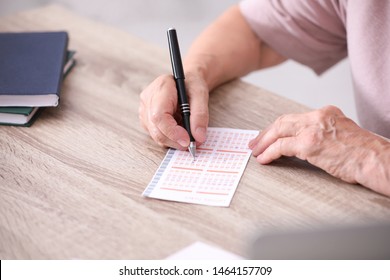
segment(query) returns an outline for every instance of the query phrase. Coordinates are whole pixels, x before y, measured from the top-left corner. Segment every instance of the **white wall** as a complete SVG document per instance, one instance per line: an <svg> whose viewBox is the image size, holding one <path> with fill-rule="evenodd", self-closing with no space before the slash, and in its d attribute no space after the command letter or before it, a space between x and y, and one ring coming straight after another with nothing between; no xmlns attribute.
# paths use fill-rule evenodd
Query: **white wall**
<svg viewBox="0 0 390 280"><path fill-rule="evenodd" d="M118 27L159 46L163 48L167 48L166 31L167 27L176 27L179 35L183 56L196 35L223 11L231 5L239 2L235 0L221 0L217 1L203 0L107 0L57 0L53 1L45 0L0 0L0 15L15 11L29 8L51 2L57 2L79 13ZM348 61L345 60L334 67L320 77L316 76L311 70L294 62L288 62L274 68L249 75L245 80L281 95L314 108L318 108L331 103L341 108L350 118L357 120L353 97Z"/></svg>
<svg viewBox="0 0 390 280"><path fill-rule="evenodd" d="M278 94L294 100L298 102L314 108L320 108L326 105L333 105L337 106L343 110L345 114L357 122L357 116L354 101L352 84L350 75L349 62L345 59L318 77L312 70L293 61L289 61L279 66L248 75L244 80L262 87Z"/></svg>

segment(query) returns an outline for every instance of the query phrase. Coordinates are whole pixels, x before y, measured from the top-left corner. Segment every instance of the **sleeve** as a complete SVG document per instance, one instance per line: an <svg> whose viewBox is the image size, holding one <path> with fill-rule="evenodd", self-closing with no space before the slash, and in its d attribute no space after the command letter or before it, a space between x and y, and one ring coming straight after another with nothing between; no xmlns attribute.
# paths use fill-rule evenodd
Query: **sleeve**
<svg viewBox="0 0 390 280"><path fill-rule="evenodd" d="M319 75L347 56L347 46L345 26L345 11L339 1L333 0L293 0L245 0L240 3L240 10L253 30L259 37L264 42L280 54L287 58L292 59L309 67Z"/></svg>

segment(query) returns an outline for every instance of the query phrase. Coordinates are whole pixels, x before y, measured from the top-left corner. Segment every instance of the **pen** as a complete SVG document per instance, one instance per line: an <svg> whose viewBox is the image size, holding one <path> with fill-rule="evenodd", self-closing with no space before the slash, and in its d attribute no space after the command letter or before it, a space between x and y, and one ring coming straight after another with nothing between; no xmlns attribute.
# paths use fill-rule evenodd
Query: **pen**
<svg viewBox="0 0 390 280"><path fill-rule="evenodd" d="M169 48L172 67L173 73L176 85L180 107L182 114L184 127L187 131L189 135L190 139L190 144L188 148L190 153L195 160L196 152L196 143L194 138L192 135L190 127L190 108L187 96L184 82L185 78L183 68L180 52L176 31L174 28L169 28L167 32Z"/></svg>

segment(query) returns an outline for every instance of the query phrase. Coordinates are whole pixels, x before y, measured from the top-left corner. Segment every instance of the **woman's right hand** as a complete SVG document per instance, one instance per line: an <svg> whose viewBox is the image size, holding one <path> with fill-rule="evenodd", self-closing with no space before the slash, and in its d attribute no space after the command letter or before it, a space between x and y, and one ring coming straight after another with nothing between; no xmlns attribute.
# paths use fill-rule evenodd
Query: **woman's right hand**
<svg viewBox="0 0 390 280"><path fill-rule="evenodd" d="M189 136L186 130L182 127L181 120L181 113L178 106L178 96L174 79L172 75L162 75L157 78L143 90L140 96L139 114L139 118L143 127L150 135L155 142L161 146L174 148L184 150L189 146L190 142ZM206 134L209 118L208 107L209 91L205 81L200 75L188 72L185 79L186 89L191 111L190 119L191 131L198 144L203 143L206 138Z"/></svg>
<svg viewBox="0 0 390 280"><path fill-rule="evenodd" d="M238 5L234 5L204 30L192 44L183 62L186 76L185 83L191 111L190 121L192 134L198 143L204 142L206 138L206 131L209 119L208 106L209 92L227 81L243 76L255 70L277 65L286 59L277 53L270 47L262 43L260 38L255 34L239 9ZM139 115L142 125L158 145L184 150L189 146L190 139L187 132L181 125L181 115L178 109L178 100L175 82L171 75L163 75L154 80L141 94L141 100L139 110Z"/></svg>

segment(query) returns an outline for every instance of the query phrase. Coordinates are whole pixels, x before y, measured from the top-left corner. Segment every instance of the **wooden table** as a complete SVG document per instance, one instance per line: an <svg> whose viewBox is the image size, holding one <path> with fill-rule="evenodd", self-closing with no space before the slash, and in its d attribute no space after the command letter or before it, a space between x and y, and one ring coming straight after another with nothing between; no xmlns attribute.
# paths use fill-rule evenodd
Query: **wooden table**
<svg viewBox="0 0 390 280"><path fill-rule="evenodd" d="M157 146L142 129L138 119L139 92L157 76L171 71L168 51L159 49L118 30L79 16L59 6L49 6L0 18L0 31L22 31L67 30L70 36L70 48L76 50L78 64L64 81L60 107L46 109L31 128L0 126L0 259L162 259L196 241L203 241L245 257L252 238L257 231L286 228L310 228L331 223L354 223L390 220L390 199L359 186L347 184L304 162L290 158L283 158L268 166L261 166L251 157L229 209L148 199L141 196L167 150ZM210 98L211 126L250 129L262 129L283 113L307 111L306 107L258 88L237 80L218 88Z"/></svg>

